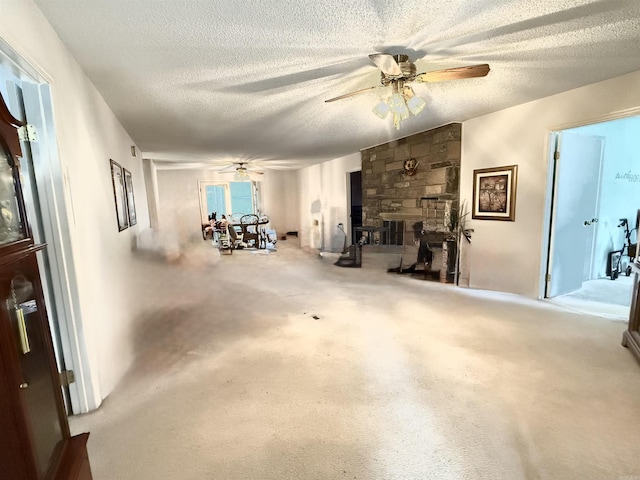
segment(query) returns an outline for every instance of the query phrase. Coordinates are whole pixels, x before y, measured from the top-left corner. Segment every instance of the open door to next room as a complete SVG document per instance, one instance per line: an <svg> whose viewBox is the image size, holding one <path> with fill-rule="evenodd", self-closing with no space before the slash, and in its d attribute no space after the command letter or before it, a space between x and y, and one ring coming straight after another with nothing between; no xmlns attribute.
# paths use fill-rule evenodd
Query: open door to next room
<svg viewBox="0 0 640 480"><path fill-rule="evenodd" d="M640 174L638 156L640 141L634 133L640 128L640 117L630 117L617 120L552 133L552 141L557 146L550 170L552 188L549 215L548 259L545 282L545 297L577 310L623 319L627 319L631 298L631 279L627 274L628 255L624 245L637 243L636 217L640 204Z"/></svg>

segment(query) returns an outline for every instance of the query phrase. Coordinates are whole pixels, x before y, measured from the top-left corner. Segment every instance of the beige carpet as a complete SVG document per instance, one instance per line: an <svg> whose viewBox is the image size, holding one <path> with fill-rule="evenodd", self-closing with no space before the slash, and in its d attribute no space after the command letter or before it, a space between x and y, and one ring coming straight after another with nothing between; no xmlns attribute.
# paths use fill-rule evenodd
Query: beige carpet
<svg viewBox="0 0 640 480"><path fill-rule="evenodd" d="M277 253L257 254L246 251L216 259L216 252L205 242L179 267L140 261L140 299L153 307L143 308L133 338L140 354L137 364L97 412L70 419L73 432L90 431L89 451L95 480L313 479L572 480L640 478L640 366L620 342L625 324L570 312L556 306L511 295L463 289L367 269L344 269L281 242Z"/></svg>
<svg viewBox="0 0 640 480"><path fill-rule="evenodd" d="M615 280L611 280L609 277L584 282L581 289L565 296L571 296L595 302L607 303L629 307L631 302L631 296L633 284L633 276L627 276L623 274Z"/></svg>
<svg viewBox="0 0 640 480"><path fill-rule="evenodd" d="M584 282L580 290L549 299L550 302L560 305L577 312L596 315L607 318L628 322L633 284L633 276L623 275L616 280L612 280L608 277Z"/></svg>

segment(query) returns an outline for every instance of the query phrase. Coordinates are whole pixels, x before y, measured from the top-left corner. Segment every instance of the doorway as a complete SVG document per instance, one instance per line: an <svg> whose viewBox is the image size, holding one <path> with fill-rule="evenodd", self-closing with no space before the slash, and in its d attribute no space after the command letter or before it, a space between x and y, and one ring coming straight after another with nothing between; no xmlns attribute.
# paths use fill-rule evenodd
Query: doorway
<svg viewBox="0 0 640 480"><path fill-rule="evenodd" d="M47 81L9 46L0 39L0 90L12 115L30 125L29 133L21 137L23 190L28 220L36 243L48 245L38 255L38 263L57 364L60 373L67 370L76 372L75 382L62 390L68 414L88 411L88 399L93 396L91 379L84 375L83 365L87 363L87 352L76 336L76 329L82 329L81 317L77 301L77 283L69 234L67 211L61 205L65 204L65 187L60 163L58 158L50 90Z"/></svg>
<svg viewBox="0 0 640 480"><path fill-rule="evenodd" d="M355 244L359 242L363 232L356 232L356 227L362 226L362 172L360 171L348 172L349 178L349 218L350 222L349 229L349 235L351 240L350 244Z"/></svg>
<svg viewBox="0 0 640 480"><path fill-rule="evenodd" d="M549 174L550 199L548 199L548 252L544 283L544 297L573 309L618 319L627 319L631 300L631 279L625 275L629 258L621 258L621 276L611 275L611 254L622 248L626 241L623 219L633 227L640 203L640 171L638 153L640 146L636 133L640 127L640 117L636 116L553 132L550 139L552 146ZM637 233L633 232L631 241L637 244Z"/></svg>

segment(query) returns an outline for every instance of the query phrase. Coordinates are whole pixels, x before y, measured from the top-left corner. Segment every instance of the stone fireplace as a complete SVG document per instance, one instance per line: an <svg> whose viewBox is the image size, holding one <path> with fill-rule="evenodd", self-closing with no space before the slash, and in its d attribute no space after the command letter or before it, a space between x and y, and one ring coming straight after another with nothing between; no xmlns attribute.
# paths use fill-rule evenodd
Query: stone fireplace
<svg viewBox="0 0 640 480"><path fill-rule="evenodd" d="M450 235L452 213L459 207L459 174L461 155L461 124L455 123L362 150L363 226L387 227L376 233L372 241L381 244L403 245L407 250L407 255L411 255L411 248L415 246L414 225L420 221L429 238L429 244L441 246L444 258L433 261L442 265L450 265L446 240ZM446 267L441 274L441 280L446 281ZM435 256L440 253L434 250Z"/></svg>

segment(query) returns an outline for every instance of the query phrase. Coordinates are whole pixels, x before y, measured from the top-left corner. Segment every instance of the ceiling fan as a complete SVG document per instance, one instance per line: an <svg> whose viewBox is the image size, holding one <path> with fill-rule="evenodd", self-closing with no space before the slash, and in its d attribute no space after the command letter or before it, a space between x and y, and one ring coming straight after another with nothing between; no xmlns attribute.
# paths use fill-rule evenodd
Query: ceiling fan
<svg viewBox="0 0 640 480"><path fill-rule="evenodd" d="M263 171L259 171L247 166L248 162L233 162L232 164L220 170L220 173L232 173L236 175L236 177L249 177L251 173L251 175L263 175L264 173ZM234 166L235 170L231 170Z"/></svg>
<svg viewBox="0 0 640 480"><path fill-rule="evenodd" d="M369 54L370 59L381 71L380 85L376 85L325 100L326 103L332 102L364 93L383 87L392 86L393 93L387 102L382 102L374 107L374 113L383 118L390 112L394 114L394 125L399 129L400 122L409 117L410 112L416 115L426 106L426 100L416 96L409 84L413 82L427 83L487 76L490 70L489 65L485 64L452 68L421 73L417 73L415 64L409 60L408 55L399 54L395 55L384 53Z"/></svg>

